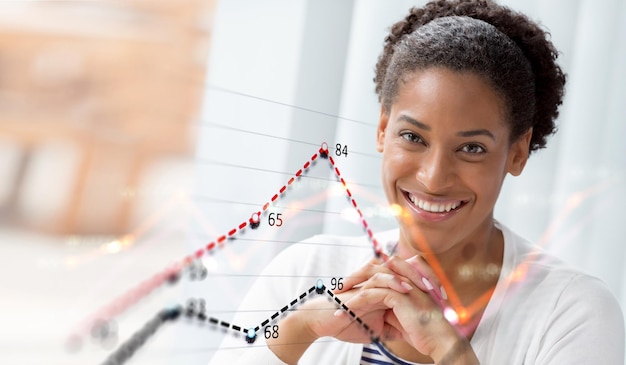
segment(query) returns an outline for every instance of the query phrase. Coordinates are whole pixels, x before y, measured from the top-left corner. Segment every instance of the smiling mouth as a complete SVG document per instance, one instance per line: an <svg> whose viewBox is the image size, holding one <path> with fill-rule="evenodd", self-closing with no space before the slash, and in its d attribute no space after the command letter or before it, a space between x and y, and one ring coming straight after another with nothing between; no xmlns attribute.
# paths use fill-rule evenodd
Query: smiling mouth
<svg viewBox="0 0 626 365"><path fill-rule="evenodd" d="M416 207L424 211L432 213L447 213L458 209L463 206L466 202L459 200L440 202L434 202L430 201L422 200L411 194L412 193L404 192L409 202Z"/></svg>

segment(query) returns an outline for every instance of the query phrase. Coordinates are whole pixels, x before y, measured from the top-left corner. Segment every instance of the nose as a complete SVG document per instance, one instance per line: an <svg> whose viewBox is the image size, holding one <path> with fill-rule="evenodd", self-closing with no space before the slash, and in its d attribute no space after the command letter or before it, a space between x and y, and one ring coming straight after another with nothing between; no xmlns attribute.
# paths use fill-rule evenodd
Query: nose
<svg viewBox="0 0 626 365"><path fill-rule="evenodd" d="M431 147L419 160L419 164L416 175L416 179L431 193L438 193L450 188L454 185L455 181L454 163L450 155L440 148Z"/></svg>

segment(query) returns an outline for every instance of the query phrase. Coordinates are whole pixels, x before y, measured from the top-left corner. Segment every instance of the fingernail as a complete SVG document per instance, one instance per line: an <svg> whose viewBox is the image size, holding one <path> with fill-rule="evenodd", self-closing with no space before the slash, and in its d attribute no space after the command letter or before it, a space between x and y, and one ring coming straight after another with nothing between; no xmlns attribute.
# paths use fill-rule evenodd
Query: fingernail
<svg viewBox="0 0 626 365"><path fill-rule="evenodd" d="M421 273L419 261L419 255L416 255L405 261L408 263L421 275L422 275Z"/></svg>
<svg viewBox="0 0 626 365"><path fill-rule="evenodd" d="M409 284L407 282L401 281L401 284L400 284L404 289L409 290L409 291L413 289L413 287Z"/></svg>
<svg viewBox="0 0 626 365"><path fill-rule="evenodd" d="M448 297L444 287L442 286L440 286L440 291L443 299L446 300L448 299Z"/></svg>
<svg viewBox="0 0 626 365"><path fill-rule="evenodd" d="M342 309L338 309L333 315L336 317L342 317L344 315L344 311Z"/></svg>
<svg viewBox="0 0 626 365"><path fill-rule="evenodd" d="M412 263L417 261L419 257L419 255L416 255L406 260L407 262Z"/></svg>
<svg viewBox="0 0 626 365"><path fill-rule="evenodd" d="M434 289L434 287L431 283L426 277L422 277L422 281L429 291Z"/></svg>

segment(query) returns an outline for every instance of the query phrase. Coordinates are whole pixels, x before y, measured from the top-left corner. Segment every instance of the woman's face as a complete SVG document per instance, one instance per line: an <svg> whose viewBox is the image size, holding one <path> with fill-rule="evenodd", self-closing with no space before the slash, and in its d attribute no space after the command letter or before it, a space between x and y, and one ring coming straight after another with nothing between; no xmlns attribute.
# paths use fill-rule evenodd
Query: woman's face
<svg viewBox="0 0 626 365"><path fill-rule="evenodd" d="M415 72L401 84L395 101L389 111L382 110L378 129L377 148L383 155L383 184L389 203L400 208L401 241L420 252L443 253L463 243L481 244L493 227L493 209L506 173L518 175L522 170L527 159L530 131L512 144L509 140L510 128L506 122L502 98L481 77L469 72L461 73L442 68L431 68Z"/></svg>

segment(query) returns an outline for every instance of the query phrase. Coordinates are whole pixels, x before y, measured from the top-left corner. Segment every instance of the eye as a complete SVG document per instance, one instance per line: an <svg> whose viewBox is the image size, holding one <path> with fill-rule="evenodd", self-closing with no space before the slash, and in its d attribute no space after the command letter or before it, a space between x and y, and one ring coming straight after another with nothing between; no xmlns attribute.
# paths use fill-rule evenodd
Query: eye
<svg viewBox="0 0 626 365"><path fill-rule="evenodd" d="M414 133L410 131L405 131L400 133L400 136L406 140L407 141L413 143L425 144L424 140L419 135Z"/></svg>
<svg viewBox="0 0 626 365"><path fill-rule="evenodd" d="M472 143L464 145L460 149L460 151L471 154L481 154L486 153L486 149L482 146L478 144Z"/></svg>

